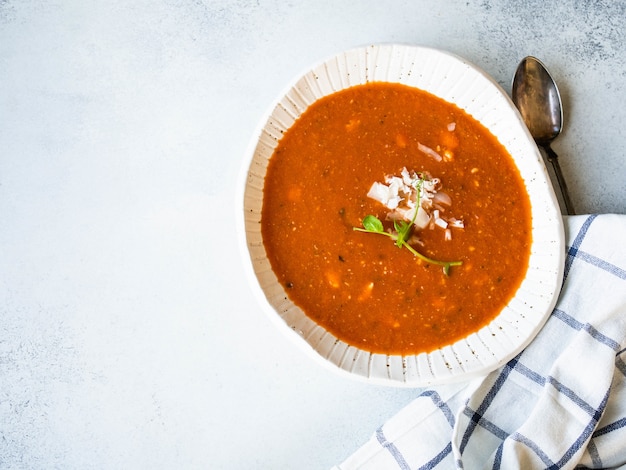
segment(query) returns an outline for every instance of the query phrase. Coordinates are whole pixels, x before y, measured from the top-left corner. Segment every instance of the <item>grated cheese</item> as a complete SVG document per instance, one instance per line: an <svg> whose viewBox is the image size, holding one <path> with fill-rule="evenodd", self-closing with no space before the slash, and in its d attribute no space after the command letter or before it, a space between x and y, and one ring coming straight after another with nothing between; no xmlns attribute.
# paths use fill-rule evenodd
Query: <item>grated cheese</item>
<svg viewBox="0 0 626 470"><path fill-rule="evenodd" d="M416 186L420 178L418 174L403 168L399 176L389 175L385 177L385 183L374 182L366 196L379 202L391 211L387 215L387 220L404 220L410 222L417 211L414 223L416 230L438 227L444 230L444 240L449 240L453 237L450 228L464 229L464 222L460 219L451 216L446 218L443 214L452 204L452 200L447 193L440 191L441 185L440 179L432 177L427 173L422 174L423 180L419 196L420 206L416 208L417 192Z"/></svg>

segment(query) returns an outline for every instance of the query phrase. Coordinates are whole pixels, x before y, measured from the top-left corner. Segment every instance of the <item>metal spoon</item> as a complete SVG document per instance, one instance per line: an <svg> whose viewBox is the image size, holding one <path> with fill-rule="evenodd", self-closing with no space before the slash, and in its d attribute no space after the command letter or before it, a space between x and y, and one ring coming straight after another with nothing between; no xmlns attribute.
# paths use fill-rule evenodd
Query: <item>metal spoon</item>
<svg viewBox="0 0 626 470"><path fill-rule="evenodd" d="M512 98L537 145L543 148L549 161L552 165L558 185L560 189L567 214L575 214L574 209L568 193L567 186L561 171L557 156L550 146L551 142L561 133L563 122L563 115L560 95L555 82L543 64L536 58L529 56L521 61L514 75L512 87Z"/></svg>

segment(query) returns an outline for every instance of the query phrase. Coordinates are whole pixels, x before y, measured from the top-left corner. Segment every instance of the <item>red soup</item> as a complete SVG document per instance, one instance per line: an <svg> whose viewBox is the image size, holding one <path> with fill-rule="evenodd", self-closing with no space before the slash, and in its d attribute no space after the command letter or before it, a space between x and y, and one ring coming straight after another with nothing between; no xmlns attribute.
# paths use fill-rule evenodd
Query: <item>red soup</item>
<svg viewBox="0 0 626 470"><path fill-rule="evenodd" d="M345 342L370 352L405 355L427 352L455 342L489 323L514 295L527 270L531 240L530 202L521 177L509 153L485 127L459 108L423 91L398 84L376 82L350 88L322 98L311 105L282 137L269 162L264 185L261 227L264 243L272 268L290 298L307 316Z"/></svg>

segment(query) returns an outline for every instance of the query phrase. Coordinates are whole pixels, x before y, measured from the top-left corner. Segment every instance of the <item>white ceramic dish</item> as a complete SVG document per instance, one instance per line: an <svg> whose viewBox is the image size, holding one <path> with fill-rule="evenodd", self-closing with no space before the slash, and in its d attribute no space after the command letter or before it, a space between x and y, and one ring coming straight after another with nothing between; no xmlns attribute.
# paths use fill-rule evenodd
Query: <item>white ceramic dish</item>
<svg viewBox="0 0 626 470"><path fill-rule="evenodd" d="M558 204L541 156L514 105L499 85L483 72L458 56L434 49L407 45L373 45L343 52L319 64L301 76L271 108L253 137L241 183L238 205L242 250L251 285L265 310L296 343L336 371L377 384L417 387L463 380L495 370L517 354L532 340L544 323L555 305L562 281L564 258L564 231ZM527 274L514 298L489 325L459 341L432 352L408 356L373 354L340 341L310 319L290 301L273 272L267 259L260 230L264 178L268 162L281 136L311 103L328 94L371 81L397 82L427 91L463 109L490 130L508 150L518 166L531 200L533 241Z"/></svg>

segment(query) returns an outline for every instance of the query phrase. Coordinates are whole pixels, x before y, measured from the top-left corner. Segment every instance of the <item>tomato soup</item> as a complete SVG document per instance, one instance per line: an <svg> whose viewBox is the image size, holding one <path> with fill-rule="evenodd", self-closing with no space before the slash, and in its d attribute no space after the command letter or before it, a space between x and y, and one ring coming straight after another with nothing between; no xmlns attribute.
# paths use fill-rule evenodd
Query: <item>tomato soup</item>
<svg viewBox="0 0 626 470"><path fill-rule="evenodd" d="M424 91L398 84L375 82L344 89L314 102L283 135L270 159L264 185L261 225L263 241L271 266L292 301L301 308L306 315L344 342L370 352L407 355L430 351L455 342L491 322L514 295L527 271L531 240L531 206L521 177L509 153L485 127L459 108ZM418 257L391 236L396 230L390 208L370 196L370 189L390 175L401 175L403 171L437 181L446 200L435 209L444 221L413 230L406 242L416 251L431 260L459 262L445 273L442 266ZM361 231L367 215L379 219L386 234Z"/></svg>

